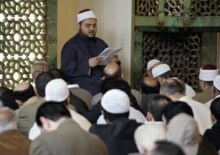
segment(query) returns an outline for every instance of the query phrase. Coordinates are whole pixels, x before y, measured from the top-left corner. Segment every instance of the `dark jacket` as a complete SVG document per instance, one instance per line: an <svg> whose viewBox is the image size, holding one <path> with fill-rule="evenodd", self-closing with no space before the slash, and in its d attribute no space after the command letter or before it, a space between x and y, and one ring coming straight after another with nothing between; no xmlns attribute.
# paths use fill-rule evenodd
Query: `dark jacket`
<svg viewBox="0 0 220 155"><path fill-rule="evenodd" d="M92 68L89 67L89 65L88 60L93 57L98 56L107 46L107 44L102 40L98 38L90 38L86 37L79 33L76 34L76 35L66 42L62 50L61 57L61 71L62 71L64 75L66 80L70 83L75 83L79 84L81 88L83 88L87 90L93 95L94 95L99 92L101 79L103 75L103 70L104 66L99 66Z"/></svg>
<svg viewBox="0 0 220 155"><path fill-rule="evenodd" d="M211 129L207 129L204 134L204 136L209 142L213 144L213 145L217 151L220 150L220 121L217 122L217 123L213 125Z"/></svg>
<svg viewBox="0 0 220 155"><path fill-rule="evenodd" d="M113 124L101 125L94 125L90 128L90 132L91 132L99 136L106 144L108 148L110 155L126 155L129 153L138 152L134 139L134 132L136 129L140 124L138 123L134 120L129 120L126 118L122 118L124 119L119 119L113 122L111 123Z"/></svg>
<svg viewBox="0 0 220 155"><path fill-rule="evenodd" d="M98 137L87 132L82 129L73 121L68 119L61 124L59 126L55 131L47 132L42 133L40 136L31 143L30 155L74 155L72 154L81 155L108 155L107 149L105 145Z"/></svg>

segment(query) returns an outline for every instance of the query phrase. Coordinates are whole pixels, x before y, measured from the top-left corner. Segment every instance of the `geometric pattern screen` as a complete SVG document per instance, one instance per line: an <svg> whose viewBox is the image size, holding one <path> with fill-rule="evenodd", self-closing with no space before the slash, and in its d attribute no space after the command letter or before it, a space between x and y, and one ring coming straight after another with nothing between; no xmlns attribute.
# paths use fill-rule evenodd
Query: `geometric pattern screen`
<svg viewBox="0 0 220 155"><path fill-rule="evenodd" d="M191 17L202 16L220 16L220 0L191 0L190 3L190 15ZM140 16L158 16L159 12L159 0L135 0L135 15ZM184 14L184 1L186 0L164 0L164 12L165 16L183 16Z"/></svg>
<svg viewBox="0 0 220 155"><path fill-rule="evenodd" d="M23 81L28 81L31 77L31 66L35 61L42 60L46 60L47 56L47 39L46 35L47 29L47 0L0 0L0 86L6 86L12 89L16 83Z"/></svg>

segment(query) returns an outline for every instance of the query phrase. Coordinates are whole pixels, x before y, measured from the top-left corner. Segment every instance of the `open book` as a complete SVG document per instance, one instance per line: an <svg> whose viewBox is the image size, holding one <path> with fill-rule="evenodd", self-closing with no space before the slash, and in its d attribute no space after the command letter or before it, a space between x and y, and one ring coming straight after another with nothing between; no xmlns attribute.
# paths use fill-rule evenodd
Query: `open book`
<svg viewBox="0 0 220 155"><path fill-rule="evenodd" d="M106 48L98 55L102 57L103 61L100 63L98 64L101 65L107 65L109 62L112 56L117 54L118 52L122 50L122 48L114 48L108 47Z"/></svg>

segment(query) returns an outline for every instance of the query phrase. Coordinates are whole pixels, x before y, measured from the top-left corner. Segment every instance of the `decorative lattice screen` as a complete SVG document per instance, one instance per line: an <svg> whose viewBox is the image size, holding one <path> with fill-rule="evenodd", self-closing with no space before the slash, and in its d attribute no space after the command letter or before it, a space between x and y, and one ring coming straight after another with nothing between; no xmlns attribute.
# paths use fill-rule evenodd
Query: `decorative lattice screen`
<svg viewBox="0 0 220 155"><path fill-rule="evenodd" d="M41 60L45 60L47 54L46 37L47 19L46 21L47 13L47 0L0 0L0 85L9 87L13 87L16 82L24 81L29 80L30 76L30 69L31 65L34 61Z"/></svg>
<svg viewBox="0 0 220 155"><path fill-rule="evenodd" d="M174 71L174 75L187 83L197 89L198 83L198 69L200 65L199 62L199 57L201 50L201 35L199 34L176 33L175 33L144 33L143 36L143 69L146 69L147 63L150 59L156 58L166 63L171 66L171 67Z"/></svg>
<svg viewBox="0 0 220 155"><path fill-rule="evenodd" d="M220 16L220 0L191 0L190 9L190 15L193 16ZM138 16L157 16L159 11L159 7L158 6L159 0L136 0L135 3L135 15ZM164 8L164 12L166 16L183 16L184 12L184 0L165 0Z"/></svg>

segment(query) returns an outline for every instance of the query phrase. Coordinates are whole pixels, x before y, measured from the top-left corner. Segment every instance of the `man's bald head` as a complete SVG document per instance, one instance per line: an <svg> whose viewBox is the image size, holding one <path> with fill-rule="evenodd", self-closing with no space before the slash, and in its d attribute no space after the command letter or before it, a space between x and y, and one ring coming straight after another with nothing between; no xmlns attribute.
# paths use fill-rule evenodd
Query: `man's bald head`
<svg viewBox="0 0 220 155"><path fill-rule="evenodd" d="M48 63L45 61L38 61L34 63L31 68L32 77L35 82L36 77L42 72L44 72L48 70Z"/></svg>
<svg viewBox="0 0 220 155"><path fill-rule="evenodd" d="M121 67L117 64L112 62L112 63L107 64L104 69L104 75L105 79L111 78L115 78L120 79L122 78L122 74Z"/></svg>
<svg viewBox="0 0 220 155"><path fill-rule="evenodd" d="M14 111L8 108L4 107L0 108L0 133L4 132L5 131L10 130L17 129L17 120L16 115Z"/></svg>
<svg viewBox="0 0 220 155"><path fill-rule="evenodd" d="M20 82L22 83L18 83L16 87L15 85L15 89L14 87L13 91L23 91L29 88L30 84L31 83L24 82Z"/></svg>

